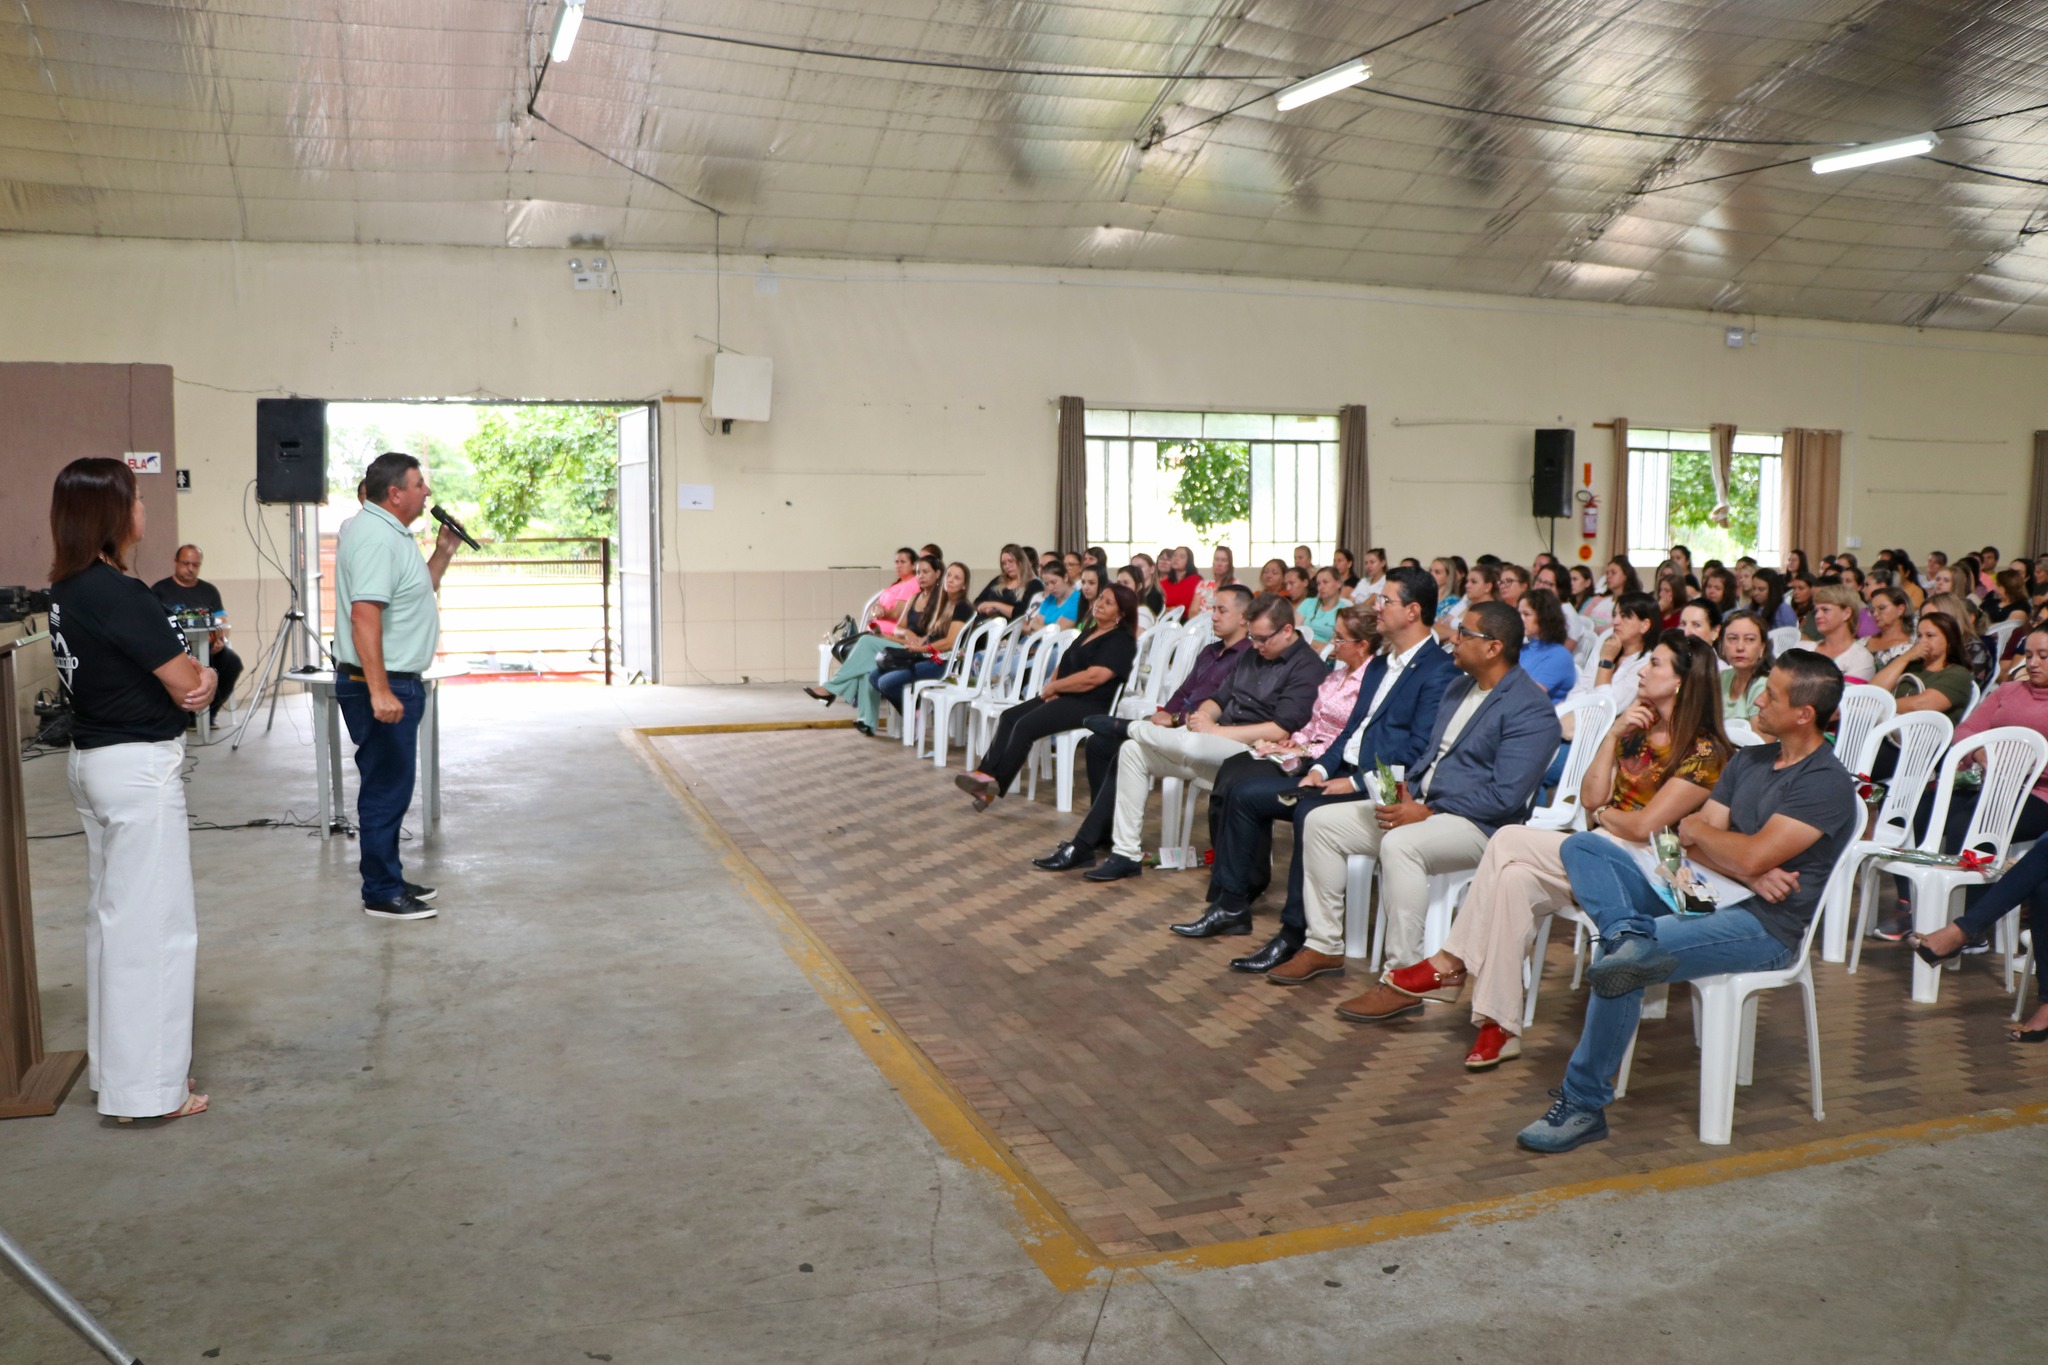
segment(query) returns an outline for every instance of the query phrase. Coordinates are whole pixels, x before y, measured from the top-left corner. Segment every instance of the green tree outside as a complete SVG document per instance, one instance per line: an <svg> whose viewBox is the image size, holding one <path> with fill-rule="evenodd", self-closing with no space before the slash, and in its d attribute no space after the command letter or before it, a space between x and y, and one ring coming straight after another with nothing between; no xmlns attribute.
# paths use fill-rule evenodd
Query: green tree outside
<svg viewBox="0 0 2048 1365"><path fill-rule="evenodd" d="M1754 553L1758 543L1762 456L1735 454L1731 459L1729 496L1730 522L1725 528L1711 522L1710 514L1716 502L1708 454L1700 452L1672 452L1669 457L1670 528L1673 542L1688 545L1696 564L1713 557L1729 563L1739 556Z"/></svg>
<svg viewBox="0 0 2048 1365"><path fill-rule="evenodd" d="M614 409L549 406L483 409L475 433L464 442L462 452L474 474L480 522L497 538L522 535L539 522L555 534L570 536L611 536L616 522L617 462Z"/></svg>
<svg viewBox="0 0 2048 1365"><path fill-rule="evenodd" d="M1214 528L1248 520L1251 510L1250 445L1241 441L1195 440L1158 445L1157 456L1159 468L1179 475L1168 499L1172 510L1204 537Z"/></svg>

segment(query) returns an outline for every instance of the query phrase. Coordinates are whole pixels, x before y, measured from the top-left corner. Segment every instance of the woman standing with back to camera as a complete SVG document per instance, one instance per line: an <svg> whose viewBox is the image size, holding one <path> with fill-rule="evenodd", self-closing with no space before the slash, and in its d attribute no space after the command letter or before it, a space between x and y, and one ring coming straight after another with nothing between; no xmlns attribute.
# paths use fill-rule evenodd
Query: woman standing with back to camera
<svg viewBox="0 0 2048 1365"><path fill-rule="evenodd" d="M186 714L207 707L218 685L215 672L196 663L149 588L126 573L128 554L144 533L145 511L131 471L118 459L75 460L59 473L53 492L50 631L55 659L74 724L68 779L85 834L89 866L87 953L89 1085L98 1093L98 1111L120 1120L180 1117L205 1111L208 1097L190 1091L197 930L182 772Z"/></svg>

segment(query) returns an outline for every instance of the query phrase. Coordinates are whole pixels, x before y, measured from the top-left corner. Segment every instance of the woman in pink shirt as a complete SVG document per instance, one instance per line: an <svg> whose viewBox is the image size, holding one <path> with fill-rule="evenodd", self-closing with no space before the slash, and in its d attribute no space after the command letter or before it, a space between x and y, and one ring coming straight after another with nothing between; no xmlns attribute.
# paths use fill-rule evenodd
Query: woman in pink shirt
<svg viewBox="0 0 2048 1365"><path fill-rule="evenodd" d="M896 581L883 591L876 600L869 628L886 636L893 636L898 628L896 620L897 609L916 595L920 587L915 572L918 555L912 549L905 547L898 550L895 556Z"/></svg>

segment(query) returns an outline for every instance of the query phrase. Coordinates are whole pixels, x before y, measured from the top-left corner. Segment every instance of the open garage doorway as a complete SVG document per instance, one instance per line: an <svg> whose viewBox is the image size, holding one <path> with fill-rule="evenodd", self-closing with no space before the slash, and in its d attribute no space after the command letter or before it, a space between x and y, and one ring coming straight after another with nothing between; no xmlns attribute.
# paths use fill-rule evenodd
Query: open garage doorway
<svg viewBox="0 0 2048 1365"><path fill-rule="evenodd" d="M438 669L479 679L611 683L657 681L659 546L655 415L650 405L406 400L327 403L327 499L307 520L307 600L317 603L316 629L329 638L335 628L332 570L335 542L343 522L359 512L357 487L371 459L390 449L420 458L437 503L465 525L483 549L459 551L441 583ZM413 529L426 551L439 527L425 516Z"/></svg>

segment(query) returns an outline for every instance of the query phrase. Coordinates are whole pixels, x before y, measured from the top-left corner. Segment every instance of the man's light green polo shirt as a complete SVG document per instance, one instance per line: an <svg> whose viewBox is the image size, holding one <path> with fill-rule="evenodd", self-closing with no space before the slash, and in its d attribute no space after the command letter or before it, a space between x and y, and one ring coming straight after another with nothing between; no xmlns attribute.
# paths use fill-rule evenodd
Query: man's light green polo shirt
<svg viewBox="0 0 2048 1365"><path fill-rule="evenodd" d="M366 505L340 529L335 556L335 653L339 661L360 667L350 622L351 605L357 601L382 604L383 665L388 672L423 673L431 667L438 638L438 615L432 581L421 548L393 514L379 505Z"/></svg>

